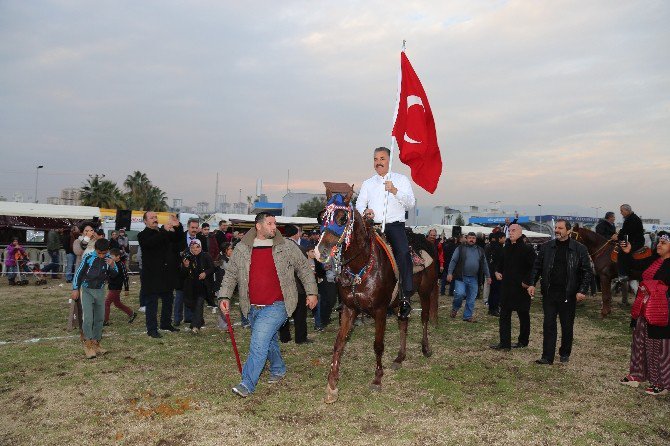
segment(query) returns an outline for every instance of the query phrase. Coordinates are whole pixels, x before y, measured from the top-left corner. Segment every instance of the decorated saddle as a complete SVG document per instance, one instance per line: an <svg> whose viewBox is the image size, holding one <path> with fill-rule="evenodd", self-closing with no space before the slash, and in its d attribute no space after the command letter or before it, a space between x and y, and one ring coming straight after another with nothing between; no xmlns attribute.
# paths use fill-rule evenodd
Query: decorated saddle
<svg viewBox="0 0 670 446"><path fill-rule="evenodd" d="M634 259L639 260L647 258L652 255L652 251L648 246L644 246L637 250L632 253ZM617 245L610 255L611 261L615 263L617 262L620 247Z"/></svg>

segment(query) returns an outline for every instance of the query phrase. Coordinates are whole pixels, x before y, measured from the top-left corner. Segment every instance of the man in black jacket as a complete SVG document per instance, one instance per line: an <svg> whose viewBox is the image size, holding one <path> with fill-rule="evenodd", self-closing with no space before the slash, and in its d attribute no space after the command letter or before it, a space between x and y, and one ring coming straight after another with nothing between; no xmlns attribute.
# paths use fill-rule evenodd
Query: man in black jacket
<svg viewBox="0 0 670 446"><path fill-rule="evenodd" d="M528 292L532 299L535 293L535 284L541 276L541 288L543 300L544 320L543 325L543 350L542 357L535 362L539 364L552 364L554 360L557 337L556 315L560 318L561 330L561 345L559 349L560 361L564 363L569 361L572 347L574 322L576 303L585 299L593 273L587 249L584 245L569 237L570 223L560 218L555 225L555 239L545 243L541 246L539 254L536 258L533 269L533 280Z"/></svg>
<svg viewBox="0 0 670 446"><path fill-rule="evenodd" d="M146 320L147 334L153 338L159 338L163 336L158 332L157 315L158 298L162 301L160 328L169 331L180 331L175 327L171 323L173 299L172 293L173 287L173 278L177 272L173 260L172 243L178 242L183 236L183 229L181 224L174 216L170 216L169 220L162 228L158 228L158 218L156 212L146 211L143 218L146 228L138 234L137 238L142 252L142 264L143 268L142 281L142 288L146 301Z"/></svg>
<svg viewBox="0 0 670 446"><path fill-rule="evenodd" d="M491 346L493 349L510 351L511 346L511 316L513 311L517 312L520 325L520 330L517 342L513 348L524 348L528 346L530 334L530 306L531 300L526 290L532 281L532 275L535 257L535 252L531 245L524 242L522 235L522 227L517 224L511 224L508 229L509 238L505 244L495 266L495 278L501 282L502 296L500 304L499 336L499 344Z"/></svg>
<svg viewBox="0 0 670 446"><path fill-rule="evenodd" d="M595 232L600 235L609 240L616 240L615 234L616 234L615 220L615 216L614 212L607 211L604 218L600 220L598 224L596 225Z"/></svg>
<svg viewBox="0 0 670 446"><path fill-rule="evenodd" d="M644 246L644 228L641 219L632 210L631 206L627 204L622 204L620 208L621 215L625 218L621 229L618 234L618 241L622 242L626 242L631 245L631 252L635 252ZM619 275L619 281L625 281L628 279L627 275L630 268L630 260L631 256L619 255L617 260L617 264Z"/></svg>
<svg viewBox="0 0 670 446"><path fill-rule="evenodd" d="M491 233L489 239L490 241L485 250L486 257L489 265L489 271L497 272L497 268L500 263L503 252L503 246L505 242L505 234L501 231ZM488 314L493 316L500 317L500 309L501 281L497 279L497 277L492 274L488 302L489 309Z"/></svg>

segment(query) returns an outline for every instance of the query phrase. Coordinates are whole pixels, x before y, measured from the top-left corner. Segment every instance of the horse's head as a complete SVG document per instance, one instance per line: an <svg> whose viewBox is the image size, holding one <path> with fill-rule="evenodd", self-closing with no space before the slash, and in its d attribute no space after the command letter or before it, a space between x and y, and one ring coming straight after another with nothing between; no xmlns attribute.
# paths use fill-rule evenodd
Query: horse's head
<svg viewBox="0 0 670 446"><path fill-rule="evenodd" d="M353 228L354 220L354 210L351 204L351 199L353 195L353 185L349 185L345 183L324 183L326 186L326 192L327 202L325 208L318 214L318 220L321 231L321 235L318 243L315 249L317 259L322 262L328 261L342 245L348 246Z"/></svg>

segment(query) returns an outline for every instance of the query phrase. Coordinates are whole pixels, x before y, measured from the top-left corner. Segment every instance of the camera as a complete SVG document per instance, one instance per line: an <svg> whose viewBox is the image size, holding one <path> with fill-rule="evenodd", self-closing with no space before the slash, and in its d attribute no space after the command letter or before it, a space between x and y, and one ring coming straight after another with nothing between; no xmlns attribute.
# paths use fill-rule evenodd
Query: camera
<svg viewBox="0 0 670 446"><path fill-rule="evenodd" d="M194 255L190 252L190 249L183 250L185 251L180 252L180 256L182 261L186 260L191 261L194 259Z"/></svg>

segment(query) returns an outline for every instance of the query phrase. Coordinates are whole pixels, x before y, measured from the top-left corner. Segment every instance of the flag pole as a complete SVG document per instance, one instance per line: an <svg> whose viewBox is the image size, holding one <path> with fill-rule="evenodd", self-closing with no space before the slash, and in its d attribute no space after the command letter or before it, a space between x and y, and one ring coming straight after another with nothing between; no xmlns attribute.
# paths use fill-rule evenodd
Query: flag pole
<svg viewBox="0 0 670 446"><path fill-rule="evenodd" d="M395 110L392 123L392 129L395 124L398 112L400 100L401 88L402 72L401 67L399 67L398 75L397 97ZM389 179L391 174L393 163L393 159L395 139L394 135L392 133L391 138L389 166L389 171L385 177L385 181ZM385 230L386 221L387 215L387 209L389 196L389 192L386 191L384 207L384 212L382 222L382 234ZM405 52L405 47L406 41L403 39L401 52Z"/></svg>

